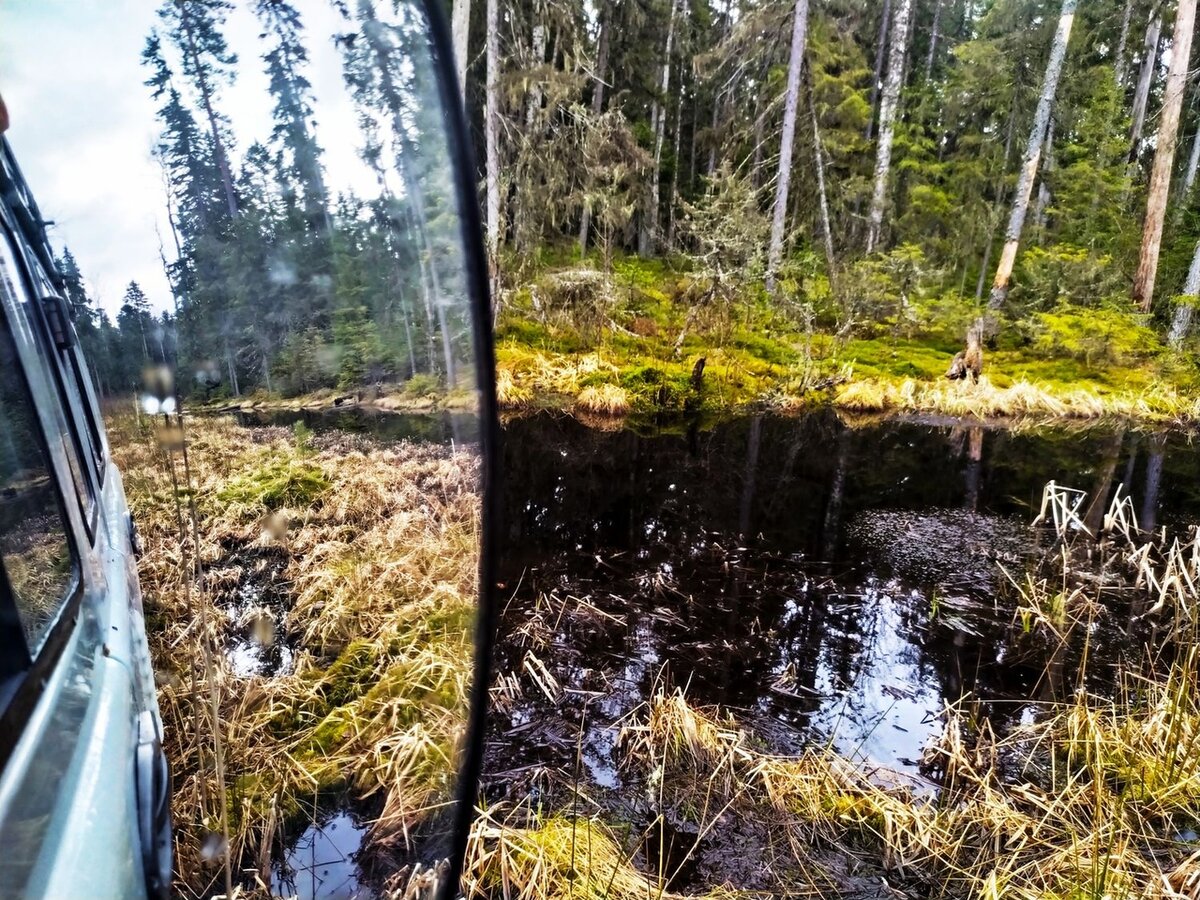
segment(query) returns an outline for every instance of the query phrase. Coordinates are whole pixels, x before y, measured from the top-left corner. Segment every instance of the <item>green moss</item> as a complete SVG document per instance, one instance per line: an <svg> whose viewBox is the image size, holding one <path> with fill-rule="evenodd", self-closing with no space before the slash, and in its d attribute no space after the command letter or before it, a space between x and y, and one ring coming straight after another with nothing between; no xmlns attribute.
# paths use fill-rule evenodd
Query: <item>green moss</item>
<svg viewBox="0 0 1200 900"><path fill-rule="evenodd" d="M840 354L839 362L853 363L854 375L864 377L889 377L924 379L934 379L943 376L953 355L960 347L944 347L906 339L891 339L878 338L854 340L848 343Z"/></svg>
<svg viewBox="0 0 1200 900"><path fill-rule="evenodd" d="M221 503L264 508L272 510L286 506L297 507L309 507L331 487L331 481L318 464L295 456L284 455L270 458L259 468L232 479L217 492L216 497Z"/></svg>

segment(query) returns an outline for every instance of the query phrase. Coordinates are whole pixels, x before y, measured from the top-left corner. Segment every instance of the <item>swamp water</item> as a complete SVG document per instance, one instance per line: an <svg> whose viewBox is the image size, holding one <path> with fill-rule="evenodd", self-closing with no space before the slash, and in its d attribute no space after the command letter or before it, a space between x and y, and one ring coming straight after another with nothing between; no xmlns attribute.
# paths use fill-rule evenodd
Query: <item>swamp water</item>
<svg viewBox="0 0 1200 900"><path fill-rule="evenodd" d="M847 427L831 413L794 418L746 417L703 431L592 430L567 417L541 416L507 422L504 434L503 589L484 791L488 801L601 817L649 835L633 859L647 872L664 871L671 890L701 891L720 883L747 890L779 890L768 861L769 825L725 817L711 833L684 812L661 810L668 826L647 827L658 816L645 775L623 764L619 736L656 692L682 689L690 704L729 712L772 752L795 753L806 746L829 745L885 783L903 783L917 793L935 790L937 771L921 759L925 744L941 734L946 707L969 697L973 716L1000 734L1035 717L1038 705L1074 690L1072 659L1014 622L1015 586L1046 536L1031 527L1049 480L1088 491L1079 517L1096 530L1120 484L1146 530L1164 526L1182 536L1200 517L1200 454L1188 435L1140 433L1118 427L1009 429L954 422L909 421ZM1135 622L1103 618L1090 636L1087 690L1112 693L1115 664L1141 645Z"/></svg>
<svg viewBox="0 0 1200 900"><path fill-rule="evenodd" d="M1019 578L1038 537L1031 526L1048 480L1089 491L1079 515L1094 527L1120 484L1134 500L1140 523L1181 533L1200 518L1200 453L1185 433L1144 433L1112 427L1010 430L950 422L897 422L849 428L830 413L795 418L745 417L704 430L595 430L562 415L511 419L504 428L501 614L483 791L487 800L552 811L566 809L643 829L649 822L645 779L623 767L618 735L657 690L683 689L690 703L729 711L771 749L785 754L824 743L881 777L932 791L936 776L922 762L923 747L940 733L945 707L967 696L998 733L1034 716L1039 703L1070 691L1068 659L1051 666L1047 647L1014 626L1007 571ZM670 890L699 890L722 883L753 891L777 888L765 860L771 837L762 823L729 821L716 833L701 833L695 822L668 816L639 849L633 861L649 872L666 863ZM273 891L308 898L374 897L371 861L360 848L370 816L344 802L326 804L302 832L283 835ZM472 439L449 417L338 413L247 414L241 422L356 431L374 441ZM1126 628L1106 625L1094 634L1088 689L1110 691L1112 666L1133 643ZM269 675L277 661L254 658L246 674ZM249 653L239 645L230 648L235 661Z"/></svg>

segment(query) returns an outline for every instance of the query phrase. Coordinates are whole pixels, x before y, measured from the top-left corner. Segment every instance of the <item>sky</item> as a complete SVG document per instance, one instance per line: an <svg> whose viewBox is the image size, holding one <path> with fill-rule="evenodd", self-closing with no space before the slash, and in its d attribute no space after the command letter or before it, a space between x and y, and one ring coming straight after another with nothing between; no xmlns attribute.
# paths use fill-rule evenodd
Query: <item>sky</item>
<svg viewBox="0 0 1200 900"><path fill-rule="evenodd" d="M92 298L114 317L130 280L137 280L157 311L173 305L160 254L160 245L170 261L174 255L161 171L151 154L160 132L140 56L146 36L157 23L158 0L0 0L0 90L10 111L11 125L6 135L45 218L54 222L49 234L56 249L71 247ZM377 193L375 177L359 159L357 115L342 80L340 57L329 36L346 28L328 2L296 0L307 30L310 66L306 74L314 88L318 140L323 147L326 180L333 193L350 190L366 197ZM221 89L219 110L231 120L235 138L233 162L235 174L246 149L256 140L267 142L271 128L271 101L260 55L268 48L247 0L236 0L223 33L239 60L236 83Z"/></svg>

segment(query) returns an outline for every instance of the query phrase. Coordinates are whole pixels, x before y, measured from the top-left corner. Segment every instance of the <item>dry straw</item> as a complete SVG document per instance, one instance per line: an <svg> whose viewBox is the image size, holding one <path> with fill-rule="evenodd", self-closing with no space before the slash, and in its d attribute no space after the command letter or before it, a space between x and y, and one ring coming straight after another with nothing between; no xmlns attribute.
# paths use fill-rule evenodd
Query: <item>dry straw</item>
<svg viewBox="0 0 1200 900"><path fill-rule="evenodd" d="M400 845L435 818L452 793L456 750L464 728L472 653L479 517L477 461L471 453L407 444L385 447L348 437L309 438L280 428L246 429L227 419L203 418L188 421L200 557L209 575L186 603L188 535L181 537L162 446L130 418L110 422L110 436L145 547L139 567L174 780L173 809L181 894L206 897L212 889L212 837L222 817L219 787L226 789L231 860L253 870L265 886L280 824L302 818L323 791L348 788L360 795L382 795L382 811L368 838L374 848ZM269 676L237 677L225 655L234 623L230 615L248 594L274 598L253 612L278 619L259 635L277 634L295 650L295 668ZM197 665L197 646L216 647L216 665L207 673ZM215 721L197 715L199 697L219 697ZM211 756L216 735L224 748L224 778L219 778Z"/></svg>

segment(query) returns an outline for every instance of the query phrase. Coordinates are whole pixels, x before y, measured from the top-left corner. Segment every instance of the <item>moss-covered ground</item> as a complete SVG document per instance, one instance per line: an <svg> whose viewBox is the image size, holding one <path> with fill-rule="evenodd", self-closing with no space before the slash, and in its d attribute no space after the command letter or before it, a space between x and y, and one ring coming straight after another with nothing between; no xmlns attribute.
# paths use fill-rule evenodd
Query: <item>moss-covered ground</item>
<svg viewBox="0 0 1200 900"><path fill-rule="evenodd" d="M566 409L585 415L665 416L691 414L723 415L750 408L798 409L828 403L854 411L933 413L998 417L1027 415L1089 417L1112 415L1143 419L1190 421L1200 416L1200 375L1191 355L1166 349L1148 324L1135 316L1102 311L1083 325L1066 314L1025 312L1022 318L1005 321L996 346L985 350L984 377L978 385L946 380L945 374L953 354L962 348L962 323L975 314L969 309L946 313L943 303L915 309L902 321L844 329L797 301L776 301L754 288L736 302L719 307L696 303L697 290L691 276L668 260L619 257L608 274L564 255L550 255L508 277L496 329L499 398L503 409ZM703 377L693 378L699 360L704 359Z"/></svg>

